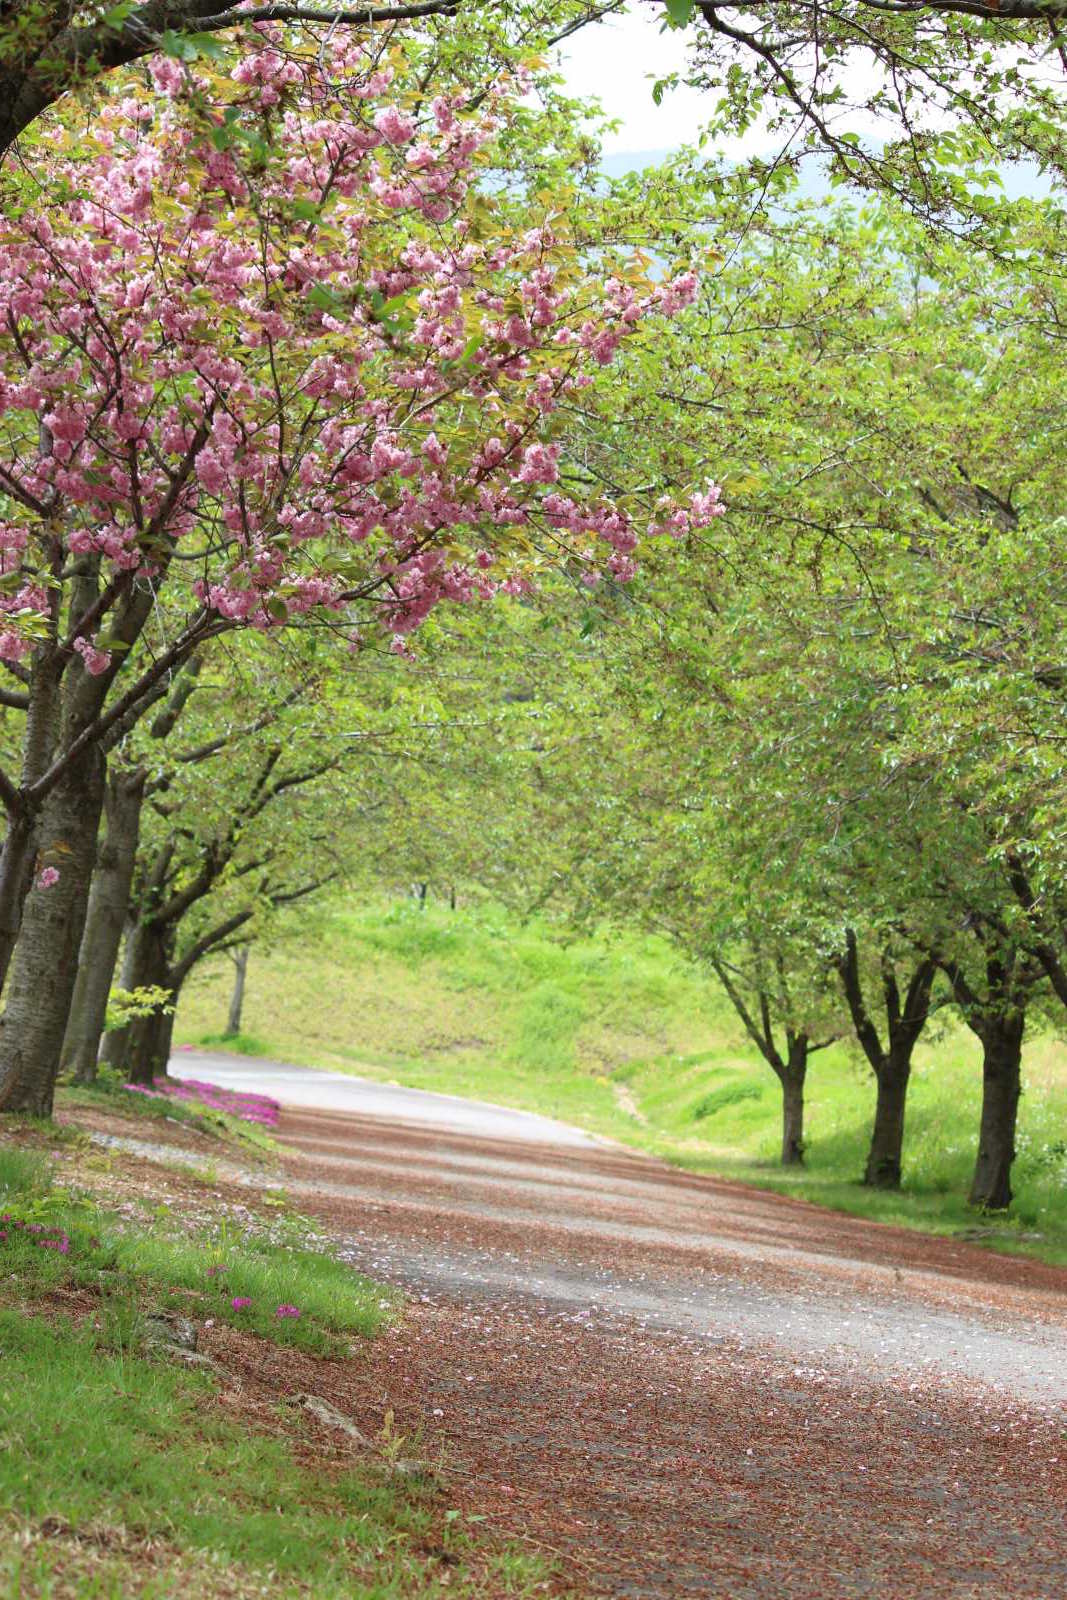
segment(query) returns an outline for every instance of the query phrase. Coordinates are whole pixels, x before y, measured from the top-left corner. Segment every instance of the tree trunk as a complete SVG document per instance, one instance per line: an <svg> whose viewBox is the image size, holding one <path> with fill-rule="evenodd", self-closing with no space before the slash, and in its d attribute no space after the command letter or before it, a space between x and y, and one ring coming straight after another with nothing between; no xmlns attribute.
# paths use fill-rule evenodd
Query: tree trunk
<svg viewBox="0 0 1067 1600"><path fill-rule="evenodd" d="M177 991L172 989L170 1002L171 1010L154 1012L149 1017L138 1019L131 1025L134 1031L131 1052L132 1064L129 1081L150 1085L156 1078L167 1076L174 1024L174 1008L177 998ZM169 983L164 983L164 987L171 987Z"/></svg>
<svg viewBox="0 0 1067 1600"><path fill-rule="evenodd" d="M8 828L0 858L0 991L5 987L21 928L24 908L35 877L35 855L44 836L40 831L41 809L24 802L8 819ZM20 783L23 790L37 781L47 770L54 754L61 721L60 686L63 668L52 650L35 657L29 689L29 708L26 715Z"/></svg>
<svg viewBox="0 0 1067 1600"><path fill-rule="evenodd" d="M228 1016L224 1037L231 1038L240 1034L248 962L250 950L250 946L246 944L239 946L233 954L233 960L235 968L235 975Z"/></svg>
<svg viewBox="0 0 1067 1600"><path fill-rule="evenodd" d="M890 949L883 949L880 957L882 988L887 1028L888 1048L884 1048L878 1029L865 1006L855 930L847 928L843 950L834 963L840 975L855 1034L867 1058L876 1081L876 1108L863 1183L876 1188L895 1189L900 1188L906 1101L913 1051L928 1018L931 992L938 965L931 956L920 960L911 973L902 1007L895 960Z"/></svg>
<svg viewBox="0 0 1067 1600"><path fill-rule="evenodd" d="M885 1189L898 1189L901 1182L906 1100L911 1068L911 1049L901 1059L901 1053L892 1053L884 1058L883 1064L876 1074L876 1106L872 1134L863 1181L865 1185Z"/></svg>
<svg viewBox="0 0 1067 1600"><path fill-rule="evenodd" d="M798 1083L787 1079L783 1081L783 1127L781 1165L786 1166L803 1164L804 1141L803 1137L804 1093L803 1082Z"/></svg>
<svg viewBox="0 0 1067 1600"><path fill-rule="evenodd" d="M42 808L38 830L38 865L56 867L59 878L50 888L33 887L27 897L12 965L0 1039L0 1110L50 1117L62 1046L77 972L78 953L83 932L105 786L104 761L98 750L89 747L51 791Z"/></svg>
<svg viewBox="0 0 1067 1600"><path fill-rule="evenodd" d="M1010 1175L1015 1153L1015 1137L1018 1103L1021 1091L1021 1052L1026 1014L1020 1009L984 1019L981 1034L983 1046L983 1096L978 1151L969 1200L972 1205L992 1210L1006 1209L1012 1202Z"/></svg>
<svg viewBox="0 0 1067 1600"><path fill-rule="evenodd" d="M174 1041L174 1020L178 1011L178 1001L179 989L172 989L171 994L171 1008L160 1016L160 1020L155 1038L155 1061L158 1071L158 1077L165 1077L171 1060L171 1051Z"/></svg>
<svg viewBox="0 0 1067 1600"><path fill-rule="evenodd" d="M99 1054L99 1060L117 1072L125 1071L129 1054L130 1024L105 1032ZM128 921L125 930L125 945L118 987L128 991L138 987L139 954L137 937L138 928L136 923Z"/></svg>
<svg viewBox="0 0 1067 1600"><path fill-rule="evenodd" d="M806 1035L794 1035L787 1029L788 1056L779 1075L783 1093L783 1127L781 1161L782 1166L801 1165L804 1159L804 1091L807 1067L808 1041Z"/></svg>
<svg viewBox="0 0 1067 1600"><path fill-rule="evenodd" d="M35 818L27 812L10 819L0 858L0 992L4 986L19 934L25 902L32 883L36 840L34 826Z"/></svg>
<svg viewBox="0 0 1067 1600"><path fill-rule="evenodd" d="M101 848L93 880L73 999L62 1054L62 1066L81 1083L91 1083L96 1075L97 1059L106 1019L106 1010L122 935L129 912L129 900L137 848L145 780L145 772L121 770L109 779L105 800L108 834Z"/></svg>
<svg viewBox="0 0 1067 1600"><path fill-rule="evenodd" d="M140 924L131 936L136 961L135 986L157 986L170 989L170 966L169 931L149 921ZM159 1041L160 1023L166 1019L158 1010L148 1016L134 1019L127 1029L125 1068L130 1082L149 1085L159 1073Z"/></svg>

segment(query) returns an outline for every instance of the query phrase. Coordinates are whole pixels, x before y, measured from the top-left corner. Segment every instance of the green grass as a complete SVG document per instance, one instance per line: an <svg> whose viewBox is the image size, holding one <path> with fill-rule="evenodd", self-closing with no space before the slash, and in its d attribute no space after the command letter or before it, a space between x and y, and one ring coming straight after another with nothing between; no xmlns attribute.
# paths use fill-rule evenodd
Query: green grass
<svg viewBox="0 0 1067 1600"><path fill-rule="evenodd" d="M724 1083L707 1094L692 1109L693 1120L698 1121L710 1116L714 1116L731 1106L737 1105L747 1100L763 1100L766 1091L764 1085L748 1082Z"/></svg>
<svg viewBox="0 0 1067 1600"><path fill-rule="evenodd" d="M287 1437L252 1432L217 1404L215 1377L176 1368L149 1344L151 1316L180 1310L202 1324L209 1318L313 1355L359 1359L359 1341L377 1334L399 1310L396 1294L301 1241L301 1219L276 1216L259 1228L222 1222L191 1237L165 1206L139 1217L112 1214L53 1185L47 1153L0 1145L0 1596L29 1597L217 1597L311 1595L324 1600L384 1600L438 1592L439 1563L418 1551L446 1546L456 1562L445 1573L450 1595L527 1594L546 1576L543 1562L507 1548L485 1551L458 1514L385 1472L387 1454L346 1471L315 1471L297 1461ZM80 1324L38 1308L63 1304L70 1291L89 1292L91 1312ZM279 1303L299 1306L300 1318L276 1318ZM234 1310L232 1299L249 1298L250 1307Z"/></svg>
<svg viewBox="0 0 1067 1600"><path fill-rule="evenodd" d="M137 1357L105 1334L0 1308L0 1393L4 1444L0 1452L0 1515L12 1530L78 1530L75 1539L37 1544L23 1554L12 1537L0 1557L0 1593L13 1597L55 1593L80 1596L314 1595L317 1600L383 1600L439 1591L432 1575L437 1563L415 1553L431 1539L437 1519L428 1499L366 1468L330 1473L313 1471L297 1462L288 1439L257 1434L229 1418L217 1404L212 1380ZM459 1569L447 1592L470 1596L482 1586L468 1583L470 1543L457 1539ZM509 1557L512 1579L507 1592L523 1594L540 1574L536 1564ZM103 1551L103 1556L79 1573L79 1554Z"/></svg>
<svg viewBox="0 0 1067 1600"><path fill-rule="evenodd" d="M270 1056L541 1111L652 1151L694 1169L722 1174L851 1212L937 1231L958 1232L980 1222L964 1203L975 1153L980 1091L980 1053L966 1029L950 1026L918 1050L910 1104L902 1193L881 1195L860 1186L873 1105L872 1076L857 1052L839 1044L815 1057L808 1081L807 1166L787 1173L776 1166L781 1098L774 1077L755 1053L710 976L680 959L664 940L634 934L560 942L543 925L522 925L495 906L476 906L452 913L443 905L373 902L359 906L336 904L294 923L291 935L250 960L245 1020L252 1039ZM1012 1216L996 1222L997 1244L1067 1262L1067 1048L1053 1037L1037 1035L1026 1048ZM177 1020L180 1041L217 1046L228 999L228 967L210 970L184 995ZM1041 1232L1040 1241L1014 1241L1013 1232ZM626 1109L625 1088L644 1122Z"/></svg>
<svg viewBox="0 0 1067 1600"><path fill-rule="evenodd" d="M244 1038L259 1044L262 1054L528 1107L613 1132L620 1126L610 1074L650 1052L695 1051L721 1021L721 1007L701 974L679 962L661 939L583 940L560 946L537 927L521 928L492 906L453 913L430 906L424 913L403 902L398 906L334 907L314 919L300 918L301 937L281 940L265 958L253 953L249 968ZM221 964L192 980L179 1008L177 1036L182 1043L229 1049L219 1033L228 1002L228 972Z"/></svg>
<svg viewBox="0 0 1067 1600"><path fill-rule="evenodd" d="M138 1218L108 1213L89 1200L52 1187L45 1155L0 1145L0 1274L28 1297L70 1286L91 1289L113 1302L137 1306L142 1313L177 1309L201 1320L209 1316L282 1344L324 1355L345 1353L353 1338L372 1337L397 1315L396 1293L304 1242L308 1225L298 1218L274 1217L269 1228L239 1227L224 1217L209 1228L191 1230L165 1206ZM297 1307L300 1316L277 1316L279 1305ZM234 1308L234 1299L251 1302Z"/></svg>
<svg viewBox="0 0 1067 1600"><path fill-rule="evenodd" d="M218 1047L235 1054L262 1057L270 1054L265 1040L242 1033L236 1034L218 1033L204 1036L199 1042L206 1047Z"/></svg>
<svg viewBox="0 0 1067 1600"><path fill-rule="evenodd" d="M238 1229L176 1235L169 1215L130 1221L56 1195L5 1194L0 1189L0 1271L29 1298L61 1288L86 1287L114 1302L136 1306L144 1316L158 1310L181 1311L200 1320L210 1317L285 1345L324 1355L344 1354L353 1338L374 1336L397 1314L397 1295L321 1252ZM278 1306L296 1307L300 1316L277 1315ZM234 1299L251 1303L234 1307Z"/></svg>
<svg viewBox="0 0 1067 1600"><path fill-rule="evenodd" d="M41 1152L0 1145L0 1199L11 1200L18 1196L43 1192L50 1186L51 1173L47 1156Z"/></svg>

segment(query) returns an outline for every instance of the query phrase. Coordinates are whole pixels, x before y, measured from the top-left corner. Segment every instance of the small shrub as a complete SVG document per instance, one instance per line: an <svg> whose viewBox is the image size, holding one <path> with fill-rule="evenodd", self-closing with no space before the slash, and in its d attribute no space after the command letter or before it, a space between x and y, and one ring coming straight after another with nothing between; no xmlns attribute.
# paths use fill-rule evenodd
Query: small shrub
<svg viewBox="0 0 1067 1600"><path fill-rule="evenodd" d="M707 1094L698 1102L693 1111L694 1120L701 1120L715 1114L729 1106L750 1100L759 1100L763 1098L763 1087L748 1082L723 1085Z"/></svg>

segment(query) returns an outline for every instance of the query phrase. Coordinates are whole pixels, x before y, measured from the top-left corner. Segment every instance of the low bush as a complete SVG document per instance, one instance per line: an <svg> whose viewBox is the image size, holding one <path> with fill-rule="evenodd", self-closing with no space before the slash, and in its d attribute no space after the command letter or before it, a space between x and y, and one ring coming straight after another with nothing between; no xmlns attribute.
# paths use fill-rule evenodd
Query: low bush
<svg viewBox="0 0 1067 1600"><path fill-rule="evenodd" d="M764 1092L762 1086L743 1082L724 1085L711 1091L700 1100L693 1109L693 1120L702 1120L730 1106L750 1100L762 1100Z"/></svg>

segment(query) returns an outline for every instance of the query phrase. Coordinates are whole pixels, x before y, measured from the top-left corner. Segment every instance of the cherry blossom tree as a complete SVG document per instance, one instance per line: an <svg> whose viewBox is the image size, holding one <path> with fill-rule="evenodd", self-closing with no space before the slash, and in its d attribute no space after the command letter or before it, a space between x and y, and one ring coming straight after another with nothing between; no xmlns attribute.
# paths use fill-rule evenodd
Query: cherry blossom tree
<svg viewBox="0 0 1067 1600"><path fill-rule="evenodd" d="M218 50L221 34L228 49L256 50L258 22L286 23L288 37L307 45L339 30L389 47L401 36L423 42L428 59L421 63L439 87L442 68L468 82L490 80L504 63L539 52L619 7L618 0L510 0L500 5L463 5L461 0L415 0L365 5L225 3L221 0L59 0L0 0L0 159L29 128L62 97L163 50L190 57Z"/></svg>
<svg viewBox="0 0 1067 1600"><path fill-rule="evenodd" d="M532 586L544 562L629 578L640 538L666 524L668 511L632 498L576 502L558 484L565 465L554 413L651 313L671 314L693 298L697 277L687 270L653 284L624 261L608 277L574 245L566 217L521 218L513 195L480 193L474 179L510 109L505 89L494 89L471 113L458 92L426 101L396 56L386 64L344 36L301 59L275 48L276 29L261 25L262 49L243 56L229 77L161 55L150 64L158 101L118 91L101 106L91 134L57 120L48 167L30 194L23 176L8 205L0 273L0 655L9 682L3 700L26 714L20 772L0 771L9 827L0 864L0 957L11 965L0 1051L0 1107L47 1113L70 996L102 801L105 751L166 693L175 672L206 639L237 627L272 633L312 619L357 652L369 628L386 630L397 650L440 602L468 603ZM699 494L686 514L699 522L709 509Z"/></svg>

